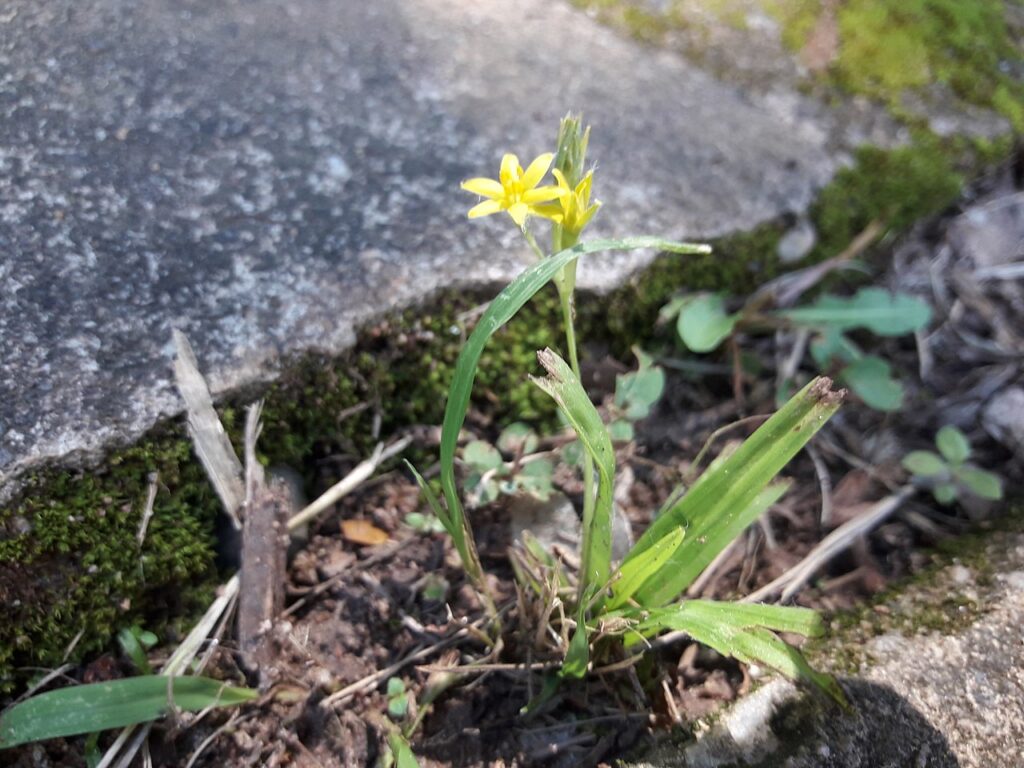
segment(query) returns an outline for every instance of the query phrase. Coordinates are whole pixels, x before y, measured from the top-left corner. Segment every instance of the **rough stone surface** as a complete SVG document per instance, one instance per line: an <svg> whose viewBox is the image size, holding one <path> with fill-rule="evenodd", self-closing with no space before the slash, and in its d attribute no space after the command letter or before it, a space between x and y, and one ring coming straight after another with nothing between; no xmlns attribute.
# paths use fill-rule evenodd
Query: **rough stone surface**
<svg viewBox="0 0 1024 768"><path fill-rule="evenodd" d="M325 0L182 2L167 0L7 0L0 11L0 400L0 488L21 471L48 458L87 458L111 443L129 441L181 406L169 379L172 326L188 334L216 393L273 376L283 353L343 350L366 319L445 287L507 280L527 257L507 221L466 222L463 213L473 201L457 189L460 178L495 172L502 151L516 150L525 158L551 147L558 118L569 109L582 110L595 127L591 155L599 166L599 194L606 204L595 233L708 237L750 228L782 213L802 211L839 164L853 125L793 91L745 91L717 80L674 55L636 45L563 4L537 0L329 2ZM582 285L606 289L651 258L651 253L592 258L582 270Z"/></svg>
<svg viewBox="0 0 1024 768"><path fill-rule="evenodd" d="M663 746L635 768L673 766L716 768L720 766L871 768L883 766L1002 768L1024 765L1024 638L1019 627L1024 626L1024 535L1001 535L984 555L997 572L979 580L972 569L960 564L948 568L948 580L980 607L981 617L962 630L906 636L892 631L873 638L865 648L867 659L858 677L842 680L853 706L850 712L806 696L785 680L774 680L733 707L694 742L683 747Z"/></svg>

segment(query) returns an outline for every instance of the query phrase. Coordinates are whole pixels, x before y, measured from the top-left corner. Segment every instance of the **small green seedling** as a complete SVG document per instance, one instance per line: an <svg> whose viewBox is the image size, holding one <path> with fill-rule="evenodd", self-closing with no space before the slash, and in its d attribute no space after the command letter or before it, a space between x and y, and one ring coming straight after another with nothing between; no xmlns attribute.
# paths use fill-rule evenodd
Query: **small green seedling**
<svg viewBox="0 0 1024 768"><path fill-rule="evenodd" d="M923 450L912 451L901 460L904 468L912 474L917 482L928 489L940 504L949 505L967 493L985 500L999 500L1003 497L1002 480L997 474L984 470L968 462L971 455L971 446L965 435L954 426L948 425L940 429L934 440L939 453Z"/></svg>
<svg viewBox="0 0 1024 768"><path fill-rule="evenodd" d="M132 662L140 674L151 674L152 670L146 652L158 643L158 636L135 625L122 629L118 634L118 642L123 652Z"/></svg>
<svg viewBox="0 0 1024 768"><path fill-rule="evenodd" d="M405 516L404 523L419 533L425 534L444 533L444 526L436 516L419 512L411 512Z"/></svg>
<svg viewBox="0 0 1024 768"><path fill-rule="evenodd" d="M638 362L637 370L617 376L612 412L612 421L608 426L609 432L613 441L631 441L634 436L634 424L648 417L664 393L665 385L665 374L662 368L654 364L653 357L638 349L634 349Z"/></svg>
<svg viewBox="0 0 1024 768"><path fill-rule="evenodd" d="M404 681L400 678L396 677L390 677L387 682L386 690L388 702L388 712L391 717L397 720L405 718L409 710L410 700L411 695L406 689Z"/></svg>
<svg viewBox="0 0 1024 768"><path fill-rule="evenodd" d="M468 505L478 507L494 501L501 495L514 495L520 493L527 493L541 500L547 500L553 490L552 481L554 465L547 457L537 454L538 438L534 431L521 422L510 424L499 436L496 446L482 440L475 440L464 446L461 459L470 471L465 481Z"/></svg>
<svg viewBox="0 0 1024 768"><path fill-rule="evenodd" d="M663 320L676 319L676 328L681 341L690 351L703 354L713 351L729 338L740 332L773 332L780 328L806 329L814 334L809 349L820 371L835 371L838 380L849 387L870 407L883 411L892 411L902 407L905 389L886 360L866 353L847 335L849 331L862 330L881 336L898 336L918 331L926 326L931 316L931 309L924 301L908 294L892 293L876 288L863 288L850 298L825 294L809 305L788 309L767 311L760 309L760 299L752 298L745 307L731 313L727 311L727 296L715 293L699 293L677 297L663 308L660 315Z"/></svg>

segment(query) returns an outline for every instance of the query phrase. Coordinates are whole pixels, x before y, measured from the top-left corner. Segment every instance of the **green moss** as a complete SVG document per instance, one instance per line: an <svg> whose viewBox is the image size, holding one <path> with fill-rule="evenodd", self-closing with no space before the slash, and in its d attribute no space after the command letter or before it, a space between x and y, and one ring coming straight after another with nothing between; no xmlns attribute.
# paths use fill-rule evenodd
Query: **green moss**
<svg viewBox="0 0 1024 768"><path fill-rule="evenodd" d="M1022 129L1024 84L1006 73L1024 60L1007 22L1005 0L851 0L838 5L837 20L840 45L826 78L846 91L864 94L888 104L901 115L903 93L941 84L965 102L998 110L1009 119L1019 133ZM786 2L763 0L764 6L784 23L783 42L793 51L801 49L815 27L822 5L814 0Z"/></svg>
<svg viewBox="0 0 1024 768"><path fill-rule="evenodd" d="M839 253L874 219L895 232L903 231L920 218L940 212L957 198L965 179L957 167L959 158L963 154L958 146L943 143L929 134L920 134L913 145L889 151L868 147L858 149L855 165L838 173L830 185L824 188L811 209L811 217L819 236L818 243L810 258L814 261Z"/></svg>
<svg viewBox="0 0 1024 768"><path fill-rule="evenodd" d="M0 513L0 595L5 606L5 620L0 626L0 690L10 688L17 678L13 669L23 666L57 667L67 655L74 659L104 648L118 628L134 621L159 631L166 628L168 618L186 615L206 605L213 568L213 520L218 504L181 436L167 431L113 455L104 468L91 472L47 472L33 477L22 501ZM159 475L159 491L141 548L136 540L147 494L149 474Z"/></svg>

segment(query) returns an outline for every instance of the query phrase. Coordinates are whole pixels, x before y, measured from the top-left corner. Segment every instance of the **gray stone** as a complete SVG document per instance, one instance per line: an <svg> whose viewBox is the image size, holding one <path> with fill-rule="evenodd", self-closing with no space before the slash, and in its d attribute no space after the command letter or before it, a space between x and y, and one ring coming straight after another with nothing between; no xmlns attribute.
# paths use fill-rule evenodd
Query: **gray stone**
<svg viewBox="0 0 1024 768"><path fill-rule="evenodd" d="M460 178L495 174L502 151L517 150L524 159L551 148L558 118L570 109L582 110L594 127L591 155L599 167L597 193L606 205L594 227L598 235L646 233L701 239L746 229L784 213L800 213L832 175L843 154L830 138L847 132L848 123L793 90L746 91L716 79L672 54L637 46L563 3L419 0L343 3L226 0L220 3L94 0L6 0L0 20L0 283L0 489L24 469L53 458L90 460L111 444L125 443L181 408L170 378L170 328L181 328L191 340L216 394L275 377L283 354L343 351L368 319L447 287L493 284L519 271L529 257L506 220L465 221L472 199L457 188ZM590 257L582 268L581 285L604 290L652 259L652 253Z"/></svg>
<svg viewBox="0 0 1024 768"><path fill-rule="evenodd" d="M1020 456L1024 456L1024 387L1014 386L1000 391L987 402L982 413L982 423L988 433Z"/></svg>

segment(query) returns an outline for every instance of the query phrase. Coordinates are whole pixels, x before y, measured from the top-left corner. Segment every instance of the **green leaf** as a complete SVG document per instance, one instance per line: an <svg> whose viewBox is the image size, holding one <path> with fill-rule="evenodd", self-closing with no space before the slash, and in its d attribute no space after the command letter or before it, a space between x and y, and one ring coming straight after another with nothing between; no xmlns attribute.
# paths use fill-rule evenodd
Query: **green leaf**
<svg viewBox="0 0 1024 768"><path fill-rule="evenodd" d="M823 631L819 618L805 609L723 603L697 600L688 600L678 605L653 612L649 618L638 625L637 630L644 637L666 628L685 632L698 641L725 655L747 663L760 663L771 667L789 677L807 679L837 700L845 703L846 699L841 689L832 677L814 671L799 652L772 633L771 629L818 635Z"/></svg>
<svg viewBox="0 0 1024 768"><path fill-rule="evenodd" d="M197 711L210 707L233 706L257 699L259 695L256 690L229 686L220 681L201 677L168 677L160 675L146 675L113 681L69 687L36 695L6 710L0 717L0 748L9 748L20 744L52 738L70 736L123 727L160 718L170 711L168 692L173 681L173 705L181 710Z"/></svg>
<svg viewBox="0 0 1024 768"><path fill-rule="evenodd" d="M649 548L634 558L624 563L620 566L618 579L613 582L612 590L613 596L606 605L606 610L613 610L625 604L647 580L658 576L669 559L676 551L684 539L685 533L684 528L676 528Z"/></svg>
<svg viewBox="0 0 1024 768"><path fill-rule="evenodd" d="M500 450L508 454L519 455L531 454L537 450L538 444L538 438L535 432L526 424L522 422L514 422L504 429L498 439L497 445Z"/></svg>
<svg viewBox="0 0 1024 768"><path fill-rule="evenodd" d="M516 476L517 485L523 490L543 500L548 498L553 488L552 481L554 467L552 463L545 459L538 459L524 464Z"/></svg>
<svg viewBox="0 0 1024 768"><path fill-rule="evenodd" d="M787 319L795 324L815 328L828 326L841 330L863 328L883 336L895 336L913 332L926 326L931 317L931 308L925 301L908 294L894 294L879 288L862 288L852 297L846 298L829 295L822 296L811 306L779 311L778 315Z"/></svg>
<svg viewBox="0 0 1024 768"><path fill-rule="evenodd" d="M930 451L917 450L909 453L902 460L903 467L915 476L926 477L936 477L942 475L948 471L946 463L936 454Z"/></svg>
<svg viewBox="0 0 1024 768"><path fill-rule="evenodd" d="M143 674L150 674L152 670L144 648L137 635L142 633L138 627L122 628L118 634L118 642L122 650L128 657L139 672Z"/></svg>
<svg viewBox="0 0 1024 768"><path fill-rule="evenodd" d="M691 300L691 296L687 295L682 295L674 297L659 310L659 322L667 322L676 317L685 305Z"/></svg>
<svg viewBox="0 0 1024 768"><path fill-rule="evenodd" d="M677 527L685 527L688 534L665 568L666 577L659 581L648 581L634 598L646 607L656 607L670 602L684 590L714 558L722 550L785 491L787 483L769 484L778 473L824 424L839 407L842 394L830 391L831 382L826 378L816 378L787 403L727 458L710 466L685 495L660 514L627 556L627 561L637 556Z"/></svg>
<svg viewBox="0 0 1024 768"><path fill-rule="evenodd" d="M636 421L647 417L662 395L665 387L665 373L660 367L653 365L653 358L641 351L635 350L639 361L638 370L625 374L621 374L616 377L615 404L625 412L625 417L631 421Z"/></svg>
<svg viewBox="0 0 1024 768"><path fill-rule="evenodd" d="M983 499L994 500L999 500L1003 498L1002 480L998 475L978 468L969 466L959 469L956 473L957 480L974 495Z"/></svg>
<svg viewBox="0 0 1024 768"><path fill-rule="evenodd" d="M810 346L812 357L820 369L826 369L836 360L846 363L851 363L863 356L860 351L838 328L826 327L815 337Z"/></svg>
<svg viewBox="0 0 1024 768"><path fill-rule="evenodd" d="M465 420L480 357L488 340L503 326L543 287L567 265L585 254L613 250L630 250L646 248L677 253L702 254L711 252L709 246L673 242L651 237L636 237L620 240L598 240L580 243L542 260L522 273L499 293L484 312L462 350L457 361L445 409L440 450L441 482L449 512L446 527L449 531L457 527L467 532L469 528L459 496L455 476L455 457L459 434ZM468 568L465 553L472 540L470 535L462 534L459 552Z"/></svg>
<svg viewBox="0 0 1024 768"><path fill-rule="evenodd" d="M940 429L936 436L936 445L943 456L952 464L961 464L969 458L971 453L971 447L967 437L956 427L949 424Z"/></svg>
<svg viewBox="0 0 1024 768"><path fill-rule="evenodd" d="M407 741L400 731L393 727L387 734L387 742L390 753L390 758L391 764L398 768L419 768L419 763L416 757Z"/></svg>
<svg viewBox="0 0 1024 768"><path fill-rule="evenodd" d="M577 623L563 662L560 672L561 677L582 678L586 673L589 662L589 645L587 628L584 620L587 600L580 600L577 616Z"/></svg>
<svg viewBox="0 0 1024 768"><path fill-rule="evenodd" d="M602 588L610 576L613 487L615 471L615 457L610 438L598 412L568 364L549 348L538 353L538 358L548 375L545 379L531 377L535 384L552 397L567 416L584 448L591 455L598 473L598 489L594 511L590 512L591 519L582 520L582 540L580 578L580 594L594 587Z"/></svg>
<svg viewBox="0 0 1024 768"><path fill-rule="evenodd" d="M423 477L409 461L405 460L406 466L414 476L424 496L435 515L452 538L456 540L457 534L453 531L457 530L461 533L461 528L457 529L450 517L441 504L437 496L427 483Z"/></svg>
<svg viewBox="0 0 1024 768"><path fill-rule="evenodd" d="M932 491L934 497L941 505L948 505L954 502L957 497L957 489L955 485L951 483L944 483L935 487Z"/></svg>
<svg viewBox="0 0 1024 768"><path fill-rule="evenodd" d="M724 297L720 294L703 293L692 297L680 310L677 321L677 330L682 341L689 350L698 353L710 352L719 346L732 332L739 318L738 314L726 314L724 307Z"/></svg>
<svg viewBox="0 0 1024 768"><path fill-rule="evenodd" d="M889 412L899 409L903 402L904 391L902 383L893 377L891 367L888 362L878 357L869 355L861 358L846 366L840 373L839 379L847 385L870 407L880 411Z"/></svg>
<svg viewBox="0 0 1024 768"><path fill-rule="evenodd" d="M616 442L628 442L634 439L635 434L633 425L628 421L622 419L614 421L608 425L609 434L611 439Z"/></svg>
<svg viewBox="0 0 1024 768"><path fill-rule="evenodd" d="M467 444L463 450L463 460L469 465L481 473L496 469L504 465L501 455L497 449L489 443L477 439Z"/></svg>
<svg viewBox="0 0 1024 768"><path fill-rule="evenodd" d="M409 705L409 698L407 694L404 682L401 678L396 677L392 677L388 679L386 688L388 700L388 712L393 718L400 719L406 716Z"/></svg>

